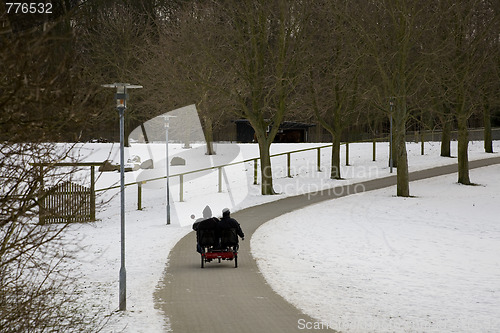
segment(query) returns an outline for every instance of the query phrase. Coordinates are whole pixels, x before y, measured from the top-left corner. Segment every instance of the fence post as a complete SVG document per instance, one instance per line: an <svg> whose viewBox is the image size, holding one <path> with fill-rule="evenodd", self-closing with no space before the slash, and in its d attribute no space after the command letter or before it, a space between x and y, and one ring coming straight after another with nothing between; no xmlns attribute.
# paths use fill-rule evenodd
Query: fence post
<svg viewBox="0 0 500 333"><path fill-rule="evenodd" d="M218 192L221 193L222 193L222 167L219 167L218 170Z"/></svg>
<svg viewBox="0 0 500 333"><path fill-rule="evenodd" d="M372 149L373 161L376 161L376 140L377 139L373 138L373 147Z"/></svg>
<svg viewBox="0 0 500 333"><path fill-rule="evenodd" d="M345 156L346 160L345 165L348 166L349 166L349 143L350 142L346 141L346 151Z"/></svg>
<svg viewBox="0 0 500 333"><path fill-rule="evenodd" d="M253 184L256 185L257 185L257 159L254 159L254 180Z"/></svg>
<svg viewBox="0 0 500 333"><path fill-rule="evenodd" d="M317 168L318 172L321 172L321 154L320 149L322 148L318 147L317 150Z"/></svg>
<svg viewBox="0 0 500 333"><path fill-rule="evenodd" d="M138 205L137 210L142 210L142 182L139 182L137 183L138 187Z"/></svg>
<svg viewBox="0 0 500 333"><path fill-rule="evenodd" d="M180 191L180 202L181 202L185 201L183 199L183 174L181 174L179 175L180 179L180 183L179 185Z"/></svg>
<svg viewBox="0 0 500 333"><path fill-rule="evenodd" d="M291 172L290 168L291 164L291 155L289 151L287 154L287 176L288 178L292 178L291 176Z"/></svg>
<svg viewBox="0 0 500 333"><path fill-rule="evenodd" d="M46 205L45 200L46 202L46 195L44 187L44 183L43 166L40 166L40 187L39 196L38 198L40 203L39 204L39 223L41 224L45 224L45 219L46 211L45 209Z"/></svg>
<svg viewBox="0 0 500 333"><path fill-rule="evenodd" d="M95 202L96 198L95 189L95 166L91 166L91 172L90 197L90 215L91 221L95 221Z"/></svg>
<svg viewBox="0 0 500 333"><path fill-rule="evenodd" d="M425 145L425 140L423 131L420 131L420 135L421 145L421 155L424 155Z"/></svg>

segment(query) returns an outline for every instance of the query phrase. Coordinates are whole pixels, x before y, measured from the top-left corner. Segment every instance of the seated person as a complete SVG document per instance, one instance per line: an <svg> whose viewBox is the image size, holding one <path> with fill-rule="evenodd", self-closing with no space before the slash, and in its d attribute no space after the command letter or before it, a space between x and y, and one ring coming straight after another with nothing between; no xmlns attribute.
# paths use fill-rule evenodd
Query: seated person
<svg viewBox="0 0 500 333"><path fill-rule="evenodd" d="M225 247L232 246L234 250L237 250L239 246L238 244L239 240L238 241L238 236L244 240L244 234L239 223L234 219L230 217L230 211L226 207L223 211L223 216L219 223L221 239L221 247Z"/></svg>
<svg viewBox="0 0 500 333"><path fill-rule="evenodd" d="M212 216L211 208L207 205L203 211L203 218L196 220L192 227L196 232L197 240L197 252L203 253L206 247L217 247L219 244L219 220Z"/></svg>

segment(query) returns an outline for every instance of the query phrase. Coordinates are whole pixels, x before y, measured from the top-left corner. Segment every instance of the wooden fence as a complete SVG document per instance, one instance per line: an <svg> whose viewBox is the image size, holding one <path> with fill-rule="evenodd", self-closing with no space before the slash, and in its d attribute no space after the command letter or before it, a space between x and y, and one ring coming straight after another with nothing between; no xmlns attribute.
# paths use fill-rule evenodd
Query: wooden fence
<svg viewBox="0 0 500 333"><path fill-rule="evenodd" d="M51 188L46 191L40 208L40 221L42 224L51 223L84 222L93 221L95 218L95 207L91 204L96 200L92 200L92 193L90 188L71 182L64 182Z"/></svg>
<svg viewBox="0 0 500 333"><path fill-rule="evenodd" d="M39 173L41 177L41 186L43 190L39 196L39 224L52 223L85 222L95 221L95 202L96 198L95 185L95 167L103 165L103 162L63 163L31 163L31 165L39 169ZM90 167L90 188L69 181L61 183L45 190L43 178L45 167Z"/></svg>

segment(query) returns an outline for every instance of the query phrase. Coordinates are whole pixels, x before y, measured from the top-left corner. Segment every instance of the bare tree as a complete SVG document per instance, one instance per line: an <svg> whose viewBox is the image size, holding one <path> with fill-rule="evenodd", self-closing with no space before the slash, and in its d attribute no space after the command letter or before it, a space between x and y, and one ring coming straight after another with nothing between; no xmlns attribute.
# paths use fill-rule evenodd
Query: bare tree
<svg viewBox="0 0 500 333"><path fill-rule="evenodd" d="M146 1L125 1L121 2L111 1L88 1L83 4L74 18L75 24L74 28L76 40L75 48L79 56L79 67L82 75L93 85L99 87L103 84L118 82L126 82L144 85L139 74L138 68L147 56L150 47L158 42L158 29L156 25L158 12L152 2ZM158 115L157 110L152 110L144 106L143 101L148 98L149 86L145 86L145 88L134 92L128 101L128 108L125 114L125 131L126 145L128 145L128 134L135 128L145 121ZM101 88L100 92L94 95L94 109L98 114L99 124L95 124L97 129L107 132L116 127L117 114L113 110L113 95ZM116 130L110 132L118 134ZM117 134L113 139L117 140ZM163 2L159 1L158 6Z"/></svg>
<svg viewBox="0 0 500 333"><path fill-rule="evenodd" d="M143 58L137 72L137 79L147 87L148 98L140 102L140 107L155 110L158 114L190 104L195 104L201 121L207 146L207 154L211 155L216 153L213 147L213 131L226 121L233 108L232 102L223 95L221 95L218 87L228 85L232 74L213 65L206 57L206 51L201 41L207 35L206 31L213 22L215 15L210 4L191 2L178 7L174 19L157 23L159 36L158 40L151 40L153 43L147 47L148 52ZM212 49L212 56L216 58L223 56L222 50Z"/></svg>
<svg viewBox="0 0 500 333"><path fill-rule="evenodd" d="M451 133L453 122L453 116L451 112L450 107L444 103L440 105L438 104L436 108L437 110L441 109L441 112L438 111L438 116L442 125L441 126L442 133L441 136L441 143L440 156L445 157L451 157Z"/></svg>
<svg viewBox="0 0 500 333"><path fill-rule="evenodd" d="M408 164L405 139L407 122L410 114L408 102L418 87L417 78L422 65L419 48L421 44L420 36L423 32L423 26L419 20L420 10L410 1L399 0L395 1L369 1L360 15L353 16L350 21L354 23L367 45L366 51L370 57L366 73L374 72L374 83L371 94L377 108L393 118L394 122L394 155L397 167L397 195L406 197L410 195L409 187ZM389 107L392 102L394 107Z"/></svg>
<svg viewBox="0 0 500 333"><path fill-rule="evenodd" d="M224 6L224 10L233 23L233 34L228 34L227 47L230 56L233 60L232 69L237 76L236 89L232 89L230 93L237 102L237 107L254 128L257 141L259 145L261 168L261 192L265 195L274 194L270 154L270 147L289 108L289 103L300 78L303 73L301 58L303 32L301 24L304 16L307 12L305 4L301 2L280 1L241 1L238 6Z"/></svg>
<svg viewBox="0 0 500 333"><path fill-rule="evenodd" d="M363 57L358 53L361 40L351 25L346 22L348 17L354 14L357 7L357 3L347 2L316 1L310 5L312 13L310 19L306 21L305 29L310 44L307 51L308 57L309 74L304 81L308 87L303 88L305 104L303 108L314 113L320 125L330 133L332 140L331 179L341 179L340 164L340 146L342 133L349 123L360 99L359 86L360 75L362 70L361 64Z"/></svg>
<svg viewBox="0 0 500 333"><path fill-rule="evenodd" d="M500 91L498 88L498 83L500 80L500 41L498 37L498 31L500 31L500 4L492 2L490 7L486 7L485 12L494 17L488 18L492 20L491 25L485 33L484 42L484 46L478 51L483 53L486 58L480 74L480 77L483 82L479 87L480 91L481 106L483 113L484 135L484 148L486 153L493 153L492 131L491 116L492 111L500 106ZM486 15L487 20L489 15Z"/></svg>
<svg viewBox="0 0 500 333"><path fill-rule="evenodd" d="M38 223L39 204L45 197L44 181L55 183L70 179L72 170L56 171L50 165L69 156L68 149L61 149L51 142L65 138L69 128L73 128L78 139L78 129L92 116L87 112L89 97L94 89L90 86L83 88L73 48L73 38L67 16L59 20L16 32L8 31L0 35L0 177L2 184L0 191L0 332L95 331L99 329L94 321L92 314L81 311L73 287L74 276L62 266L71 251L61 238L65 230L65 225L42 225ZM33 162L46 163L50 166L42 170L32 167Z"/></svg>
<svg viewBox="0 0 500 333"><path fill-rule="evenodd" d="M439 75L440 85L444 88L441 95L445 104L450 106L457 122L458 128L458 182L462 184L471 184L468 163L468 120L481 106L481 91L485 92L485 86L489 85L489 81L483 77L485 65L494 54L482 51L488 48L488 37L490 29L498 23L498 14L493 11L488 1L472 1L457 3L453 1L443 1L441 9L441 27L444 31L445 38L442 46L437 53L438 61L436 65L440 66Z"/></svg>
<svg viewBox="0 0 500 333"><path fill-rule="evenodd" d="M436 118L436 126L441 129L441 147L440 155L443 157L451 157L451 132L454 126L453 107L445 97L447 93L448 88L445 83L443 72L445 67L441 62L445 60L439 57L441 53L448 48L446 42L449 37L448 25L450 22L443 18L447 17L446 11L448 10L450 4L440 1L432 2L423 8L423 13L422 20L428 27L432 33L422 37L422 41L423 53L425 57L425 64L422 71L423 75L423 84L427 91L427 93L424 97L429 101L428 105L431 110L431 114Z"/></svg>
<svg viewBox="0 0 500 333"><path fill-rule="evenodd" d="M57 172L48 167L41 175L38 168L31 167L30 162L37 161L53 162L53 158L62 158L60 150L52 144L1 142L0 147L0 176L4 179L0 196L0 272L0 331L5 332L58 331L62 332L81 331L91 332L99 329L92 314L82 311L75 288L75 281L78 276L64 266L70 262L72 250L63 237L67 224L43 225L38 223L39 205L44 199L43 178L47 181L61 182L71 178L70 174ZM47 173L52 174L53 180Z"/></svg>
<svg viewBox="0 0 500 333"><path fill-rule="evenodd" d="M289 108L291 99L301 74L300 62L302 30L300 21L303 16L305 5L301 2L291 2L282 0L272 1L246 1L196 2L189 10L191 24L185 26L195 29L196 33L191 35L192 53L184 54L180 60L181 66L187 69L191 66L190 79L193 84L198 85L198 94L203 95L203 84L212 97L217 96L217 100L225 99L224 105L230 106L237 117L248 119L255 132L255 136L259 145L262 178L261 189L262 195L274 194L270 154L270 147Z"/></svg>

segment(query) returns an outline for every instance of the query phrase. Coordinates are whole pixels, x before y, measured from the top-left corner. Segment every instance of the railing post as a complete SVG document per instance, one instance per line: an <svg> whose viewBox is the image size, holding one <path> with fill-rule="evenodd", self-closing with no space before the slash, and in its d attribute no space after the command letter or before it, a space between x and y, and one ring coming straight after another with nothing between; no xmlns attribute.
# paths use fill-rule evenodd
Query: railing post
<svg viewBox="0 0 500 333"><path fill-rule="evenodd" d="M95 202L96 198L95 189L95 166L91 166L91 175L90 194L90 217L91 221L95 221Z"/></svg>
<svg viewBox="0 0 500 333"><path fill-rule="evenodd" d="M321 147L318 147L317 150L317 168L318 172L321 172L321 150L320 152Z"/></svg>
<svg viewBox="0 0 500 333"><path fill-rule="evenodd" d="M423 131L420 131L420 135L421 147L421 155L424 155L425 145L425 140Z"/></svg>
<svg viewBox="0 0 500 333"><path fill-rule="evenodd" d="M180 183L179 185L180 191L180 202L181 202L185 201L183 199L183 174L181 174L179 175L180 179Z"/></svg>
<svg viewBox="0 0 500 333"><path fill-rule="evenodd" d="M218 170L218 192L221 193L222 193L222 167L219 167Z"/></svg>
<svg viewBox="0 0 500 333"><path fill-rule="evenodd" d="M254 180L253 184L256 185L257 185L257 159L254 159Z"/></svg>
<svg viewBox="0 0 500 333"><path fill-rule="evenodd" d="M346 160L345 165L348 166L349 166L349 143L350 142L346 141L346 152L345 156Z"/></svg>
<svg viewBox="0 0 500 333"><path fill-rule="evenodd" d="M290 168L291 164L291 155L289 151L287 154L287 176L288 178L292 178L291 176L291 172Z"/></svg>
<svg viewBox="0 0 500 333"><path fill-rule="evenodd" d="M40 181L39 179L40 186L40 190L38 194L39 204L39 223L41 224L45 224L46 218L46 195L44 185L44 181L43 166L40 165Z"/></svg>
<svg viewBox="0 0 500 333"><path fill-rule="evenodd" d="M138 187L138 205L137 210L142 210L142 182L139 182L137 183Z"/></svg>
<svg viewBox="0 0 500 333"><path fill-rule="evenodd" d="M372 157L373 161L376 161L376 140L377 139L373 138L373 144L372 153Z"/></svg>

